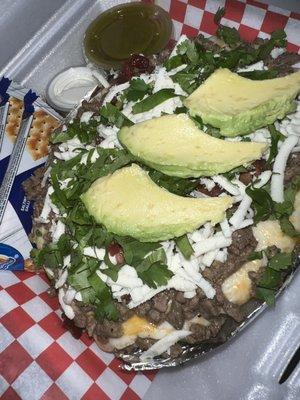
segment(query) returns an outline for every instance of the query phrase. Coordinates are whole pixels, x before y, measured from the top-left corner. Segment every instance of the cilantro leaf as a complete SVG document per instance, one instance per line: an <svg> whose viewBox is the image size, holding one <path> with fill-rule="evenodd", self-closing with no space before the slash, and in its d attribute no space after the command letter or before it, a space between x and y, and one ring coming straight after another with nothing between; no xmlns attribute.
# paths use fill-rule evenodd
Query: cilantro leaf
<svg viewBox="0 0 300 400"><path fill-rule="evenodd" d="M101 272L110 277L113 281L117 281L119 271L121 266L120 264L116 265L111 262L109 258L108 250L106 250L104 261L105 265L109 268L103 269L102 268Z"/></svg>
<svg viewBox="0 0 300 400"><path fill-rule="evenodd" d="M69 124L66 130L64 132L63 130L53 133L50 140L52 144L62 143L71 139L77 136L81 143L91 143L95 138L98 135L97 130L98 121L94 120L90 120L89 123L85 123L75 120Z"/></svg>
<svg viewBox="0 0 300 400"><path fill-rule="evenodd" d="M293 225L290 221L288 217L289 216L284 216L280 218L280 225L282 232L293 238L300 238L300 232L296 231L296 230Z"/></svg>
<svg viewBox="0 0 300 400"><path fill-rule="evenodd" d="M151 265L148 269L142 272L138 273L138 275L142 280L145 284L146 283L149 287L156 288L160 286L166 285L169 280L173 275L173 272L168 269L167 265L165 265L159 262L156 262Z"/></svg>
<svg viewBox="0 0 300 400"><path fill-rule="evenodd" d="M141 261L137 267L136 268L138 274L144 272L149 269L150 266L156 262L165 263L167 262L167 260L165 252L163 248L160 248L154 251Z"/></svg>
<svg viewBox="0 0 300 400"><path fill-rule="evenodd" d="M230 47L235 47L242 42L239 34L237 30L234 28L222 25L219 25L218 29L217 30L217 36L221 39Z"/></svg>
<svg viewBox="0 0 300 400"><path fill-rule="evenodd" d="M274 124L270 125L268 125L268 129L270 133L271 137L271 144L269 156L267 162L270 165L275 158L278 153L278 143L279 141L284 139L285 137L276 129Z"/></svg>
<svg viewBox="0 0 300 400"><path fill-rule="evenodd" d="M191 257L194 253L193 247L192 247L188 238L187 235L184 235L180 237L175 239L175 242L180 251L186 259L190 259Z"/></svg>
<svg viewBox="0 0 300 400"><path fill-rule="evenodd" d="M258 53L257 60L263 60L267 58L271 53L272 50L276 47L285 47L287 42L286 37L284 30L280 29L273 31L269 40L264 42L263 43L258 49Z"/></svg>
<svg viewBox="0 0 300 400"><path fill-rule="evenodd" d="M283 253L279 253L272 257L273 258L269 261L268 266L270 268L277 271L288 269L292 264L292 253L287 253L281 252Z"/></svg>
<svg viewBox="0 0 300 400"><path fill-rule="evenodd" d="M276 305L275 304L275 290L267 288L259 287L257 287L256 290L256 294L258 298L264 301L266 301L267 305L272 306Z"/></svg>
<svg viewBox="0 0 300 400"><path fill-rule="evenodd" d="M198 128L202 130L204 126L204 125L203 121L201 117L196 115L193 116L189 115L189 116L191 119L195 124Z"/></svg>
<svg viewBox="0 0 300 400"><path fill-rule="evenodd" d="M133 125L133 122L128 119L122 112L118 110L118 108L110 103L108 103L100 109L100 115L102 119L103 122L110 125L114 125L120 128L124 126L129 126Z"/></svg>
<svg viewBox="0 0 300 400"><path fill-rule="evenodd" d="M249 171L244 167L243 166L239 166L227 172L222 174L224 176L229 180L230 180L234 179L236 174L238 174Z"/></svg>
<svg viewBox="0 0 300 400"><path fill-rule="evenodd" d="M87 268L85 269L72 274L69 274L68 279L68 283L77 291L81 291L81 290L89 288L91 286L89 281L88 279L90 275L91 274L89 269Z"/></svg>
<svg viewBox="0 0 300 400"><path fill-rule="evenodd" d="M146 255L162 246L158 243L146 242L140 242L132 238L118 237L116 241L121 245L126 263L130 265L136 267L144 259Z"/></svg>
<svg viewBox="0 0 300 400"><path fill-rule="evenodd" d="M167 71L169 71L178 67L183 64L184 64L183 56L178 54L170 58L165 61L164 65Z"/></svg>
<svg viewBox="0 0 300 400"><path fill-rule="evenodd" d="M256 80L261 80L272 79L277 77L279 73L279 71L273 68L274 69L262 70L256 70L252 71L238 72L239 75L249 79Z"/></svg>
<svg viewBox="0 0 300 400"><path fill-rule="evenodd" d="M174 114L188 113L187 112L187 108L184 106L180 107L177 107L174 112Z"/></svg>
<svg viewBox="0 0 300 400"><path fill-rule="evenodd" d="M278 271L267 267L259 281L258 286L260 287L272 289L276 289L279 285L281 281L281 273Z"/></svg>
<svg viewBox="0 0 300 400"><path fill-rule="evenodd" d="M252 205L255 210L255 214L254 218L254 222L263 221L269 218L273 214L274 210L274 203L269 193L265 190L261 188L257 188L247 187L246 190L247 195L252 199Z"/></svg>
<svg viewBox="0 0 300 400"><path fill-rule="evenodd" d="M61 264L62 266L63 258L60 253L56 244L50 243L52 244L45 246L40 250L36 249L32 249L30 254L31 256L34 260L36 266L41 267L47 267L53 269L58 268Z"/></svg>
<svg viewBox="0 0 300 400"><path fill-rule="evenodd" d="M189 69L178 72L170 77L174 81L172 82L178 83L183 90L187 93L190 94L198 87L198 83L197 79L199 74L195 72L188 72Z"/></svg>
<svg viewBox="0 0 300 400"><path fill-rule="evenodd" d="M249 261L258 260L258 259L262 259L263 257L264 252L262 251L256 251L252 252L248 258Z"/></svg>
<svg viewBox="0 0 300 400"><path fill-rule="evenodd" d="M51 196L51 200L61 209L67 208L69 207L69 203L67 198L65 194L60 188L60 187L57 175L52 171L51 176L51 180L54 191L54 192Z"/></svg>
<svg viewBox="0 0 300 400"><path fill-rule="evenodd" d="M295 197L298 190L299 192L300 186L300 176L296 176L285 188L284 193L284 202L282 203L276 203L275 205L275 209L276 215L278 218L286 216L290 216L293 212L294 211L294 207Z"/></svg>
<svg viewBox="0 0 300 400"><path fill-rule="evenodd" d="M128 101L136 101L142 99L145 95L150 93L151 91L151 87L150 85L145 83L141 78L135 78L130 81L130 85L126 92L126 97Z"/></svg>
<svg viewBox="0 0 300 400"><path fill-rule="evenodd" d="M96 273L91 275L88 279L91 286L94 290L96 295L97 302L95 315L98 320L101 320L105 318L112 320L117 320L119 316L118 311L113 301L110 289L101 279Z"/></svg>
<svg viewBox="0 0 300 400"><path fill-rule="evenodd" d="M154 170L150 170L149 175L152 180L158 185L166 189L170 192L179 195L183 196L188 194L192 192L198 185L198 181L194 179L176 178L177 177L168 176L158 171Z"/></svg>
<svg viewBox="0 0 300 400"><path fill-rule="evenodd" d="M157 92L147 97L143 100L138 103L135 104L132 109L133 114L136 114L145 112L150 110L160 104L169 99L177 96L175 93L174 89L162 89Z"/></svg>
<svg viewBox="0 0 300 400"><path fill-rule="evenodd" d="M225 8L223 7L219 7L215 15L214 16L214 23L218 25L220 24L221 19L225 14Z"/></svg>
<svg viewBox="0 0 300 400"><path fill-rule="evenodd" d="M267 266L262 276L257 284L256 291L257 297L265 301L269 305L275 305L275 297L276 291L280 285L284 276L285 272L292 266L292 253L286 253L282 252L273 256L269 261ZM267 248L266 252L269 250ZM265 251L261 252L264 253Z"/></svg>
<svg viewBox="0 0 300 400"><path fill-rule="evenodd" d="M182 55L186 55L190 63L194 64L198 62L199 58L199 57L196 46L194 42L190 40L185 40L177 46L177 54Z"/></svg>
<svg viewBox="0 0 300 400"><path fill-rule="evenodd" d="M157 248L157 246L162 246L158 243L139 243L137 250L138 254L130 252L128 255L128 247L123 243L122 245L125 259L127 263L128 256L131 261L130 265L134 266L140 279L146 284L150 287L156 288L159 286L165 285L168 281L174 274L169 270L165 264L167 260L165 252L163 248ZM132 244L138 241L131 241L131 245ZM148 254L150 249L152 252Z"/></svg>

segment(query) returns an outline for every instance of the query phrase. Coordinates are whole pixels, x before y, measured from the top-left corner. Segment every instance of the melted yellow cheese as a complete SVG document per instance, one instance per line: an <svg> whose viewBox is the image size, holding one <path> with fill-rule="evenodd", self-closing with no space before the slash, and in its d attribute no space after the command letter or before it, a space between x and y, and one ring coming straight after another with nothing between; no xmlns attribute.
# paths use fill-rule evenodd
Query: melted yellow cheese
<svg viewBox="0 0 300 400"><path fill-rule="evenodd" d="M157 326L149 322L144 318L134 315L122 324L123 330L123 336L119 338L110 338L109 341L112 346L117 349L121 349L130 345L134 343L137 337L144 338L149 338L158 340L163 338L176 330L172 325L165 321ZM192 319L184 323L184 329L188 329L192 323L197 323L201 325L207 326L211 323L209 321L200 316L197 316Z"/></svg>
<svg viewBox="0 0 300 400"><path fill-rule="evenodd" d="M262 265L262 260L255 260L250 262L246 263L237 271L230 276L223 282L222 286L222 290L226 298L231 302L235 304L240 305L246 303L250 298L251 285L251 281L248 274L251 271L257 272Z"/></svg>
<svg viewBox="0 0 300 400"><path fill-rule="evenodd" d="M266 248L274 245L284 252L291 252L295 245L295 241L291 238L283 233L280 227L279 221L275 220L265 220L267 221L262 221L257 224L257 226L253 227L253 233L258 243L256 250L259 251L266 249Z"/></svg>
<svg viewBox="0 0 300 400"><path fill-rule="evenodd" d="M296 194L295 198L294 207L294 211L290 218L291 223L293 224L296 230L300 232L300 191Z"/></svg>
<svg viewBox="0 0 300 400"><path fill-rule="evenodd" d="M136 315L134 315L122 324L124 335L129 336L135 335L134 336L144 335L148 337L153 335L157 329L157 327L149 322L144 318L142 318Z"/></svg>

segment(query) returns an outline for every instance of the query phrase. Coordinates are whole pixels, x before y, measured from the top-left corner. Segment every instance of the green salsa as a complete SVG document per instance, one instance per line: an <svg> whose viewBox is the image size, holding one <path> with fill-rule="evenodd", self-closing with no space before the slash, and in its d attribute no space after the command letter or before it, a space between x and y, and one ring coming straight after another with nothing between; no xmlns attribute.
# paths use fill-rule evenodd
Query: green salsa
<svg viewBox="0 0 300 400"><path fill-rule="evenodd" d="M169 15L161 8L155 5L144 3L136 2L134 3L122 4L112 8L103 13L91 23L86 32L84 39L84 49L86 58L90 61L104 68L120 68L125 60L129 58L132 54L140 54L149 55L154 54L162 50L169 41L172 30L172 24Z"/></svg>

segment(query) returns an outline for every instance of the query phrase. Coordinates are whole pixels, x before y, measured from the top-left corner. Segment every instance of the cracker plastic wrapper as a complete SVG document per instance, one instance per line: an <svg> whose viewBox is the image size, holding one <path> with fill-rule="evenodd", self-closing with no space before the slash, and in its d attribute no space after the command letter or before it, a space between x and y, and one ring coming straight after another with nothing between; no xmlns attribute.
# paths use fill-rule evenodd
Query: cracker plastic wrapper
<svg viewBox="0 0 300 400"><path fill-rule="evenodd" d="M155 376L155 372L146 370L178 365L194 358L198 358L221 344L219 343L186 347L182 355L174 360L161 356L152 362L142 363L136 358L138 354L119 354L125 363L126 372L120 368L121 361L109 353L104 353L84 332L78 340L62 324L60 307L56 297L50 297L47 292L48 282L44 274L33 274L26 271L14 272L0 271L0 334L3 339L0 343L0 398L42 399L119 399L126 400L143 399ZM5 218L5 229L0 229L0 261L4 258L10 270L14 267L23 268L24 260L28 258L31 246L28 236L31 229L32 204L25 198L21 184L36 168L44 163L46 159L49 130L46 130L41 142L39 135L31 135L27 142L27 146L13 190ZM266 37L277 28L286 28L289 45L288 49L298 52L300 47L300 15L254 1L234 1L226 2L226 24L237 28L244 38L251 40L257 36ZM225 1L204 0L198 1L159 0L155 2L170 12L174 25L174 38L178 39L181 34L193 36L199 32L212 36L217 29L212 18L219 6L223 6ZM18 125L19 118L9 115L3 147L0 158L0 182L3 177L2 172L7 164ZM50 129L59 117L48 106L42 105L37 109L36 129L40 129L42 114L46 119L46 126ZM26 92L13 83L9 105L16 115L20 115L21 100ZM256 317L266 306L262 306L255 310L248 320L229 334L225 341L236 335ZM282 287L281 292L292 279L296 269L296 264ZM16 263L16 254L20 255L20 263ZM2 256L2 245L6 253ZM132 370L142 370L139 374Z"/></svg>
<svg viewBox="0 0 300 400"><path fill-rule="evenodd" d="M35 110L33 120L25 148L11 192L2 223L0 227L0 269L11 270L21 270L26 266L30 267L29 257L32 246L28 237L32 227L32 219L33 205L26 197L22 185L25 180L33 174L34 170L45 163L48 152L49 137L52 131L59 126L61 117L46 104L38 99L35 103ZM2 146L0 156L0 184L2 183L20 126L23 109L23 100L24 96L28 90L13 82L12 82L7 91L9 98L7 102L8 106Z"/></svg>

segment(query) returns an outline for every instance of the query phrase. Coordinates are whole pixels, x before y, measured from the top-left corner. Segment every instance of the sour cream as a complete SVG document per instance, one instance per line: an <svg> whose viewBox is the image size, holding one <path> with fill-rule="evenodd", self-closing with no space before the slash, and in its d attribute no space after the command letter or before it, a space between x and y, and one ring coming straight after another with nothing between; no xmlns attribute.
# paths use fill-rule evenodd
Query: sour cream
<svg viewBox="0 0 300 400"><path fill-rule="evenodd" d="M51 82L48 88L47 95L49 103L55 108L61 111L69 111L77 105L79 104L82 99L87 93L92 91L99 84L103 85L103 78L106 82L104 76L100 83L99 77L99 73L95 74L88 67L72 67L58 74Z"/></svg>

